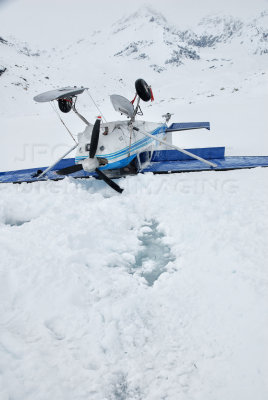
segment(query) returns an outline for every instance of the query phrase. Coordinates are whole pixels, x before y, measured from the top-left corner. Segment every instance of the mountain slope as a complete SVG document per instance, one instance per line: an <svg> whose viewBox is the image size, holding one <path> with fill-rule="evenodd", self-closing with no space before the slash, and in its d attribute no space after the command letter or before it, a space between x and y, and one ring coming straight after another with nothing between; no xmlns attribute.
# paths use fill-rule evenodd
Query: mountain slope
<svg viewBox="0 0 268 400"><path fill-rule="evenodd" d="M267 36L266 31L267 11L247 21L217 15L204 18L196 28L182 31L173 26L159 13L146 7L128 16L65 47L42 50L31 50L31 46L3 36L0 45L0 71L0 86L3 99L0 111L1 119L1 131L5 132L4 139L5 146L0 158L1 170L35 166L50 163L52 158L61 154L71 145L61 125L59 129L48 105L34 104L32 97L51 88L73 85L89 86L90 92L108 120L117 118L109 100L109 94L118 93L130 99L134 97L134 81L141 76L152 85L156 102L142 105L147 120L161 120L161 116L167 112L174 113L173 121L210 120L214 135L202 134L203 141L195 134L181 135L178 144L187 147L202 145L226 145L235 154L266 154L268 150L266 127L268 123L265 110L267 98ZM93 120L98 112L87 94L79 98L78 107L88 120ZM66 115L66 121L75 134L84 128L74 115Z"/></svg>
<svg viewBox="0 0 268 400"><path fill-rule="evenodd" d="M254 69L264 70L267 65L267 27L268 13L264 12L250 21L241 21L232 17L212 16L203 19L195 29L181 31L170 25L163 16L150 8L146 7L125 18L121 18L110 27L106 27L100 31L94 32L89 38L85 38L64 48L55 48L44 51L36 50L32 51L26 43L19 43L13 39L4 39L0 40L1 52L0 64L2 72L5 67L5 74L0 81L1 89L5 88L6 96L10 98L9 85L16 85L27 91L30 85L32 89L54 85L59 86L68 80L80 80L80 76L88 82L102 80L104 87L110 86L112 81L121 74L126 76L126 69L130 75L132 70L144 71L145 74L156 72L169 74L169 79L181 70L176 68L184 65L190 68L194 60L200 74L205 68L222 69L218 74L223 74L227 70L231 70L233 76L237 77L242 64L245 77ZM163 78L153 74L152 79L158 83ZM208 62L214 64L206 66ZM11 89L11 96L15 93ZM109 75L108 81L105 75Z"/></svg>

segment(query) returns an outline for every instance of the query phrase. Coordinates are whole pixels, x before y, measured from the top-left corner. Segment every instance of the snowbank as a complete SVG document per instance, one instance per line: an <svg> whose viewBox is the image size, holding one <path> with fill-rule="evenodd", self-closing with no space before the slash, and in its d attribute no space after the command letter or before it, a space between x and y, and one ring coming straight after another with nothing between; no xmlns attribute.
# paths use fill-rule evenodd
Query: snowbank
<svg viewBox="0 0 268 400"><path fill-rule="evenodd" d="M0 186L0 297L1 317L0 340L0 398L25 400L70 399L195 399L262 400L268 396L267 371L268 320L267 315L267 216L268 187L263 185L268 173L266 169L240 171L192 173L160 176L146 175L122 179L119 184L126 189L121 196L99 181L65 179L64 181Z"/></svg>

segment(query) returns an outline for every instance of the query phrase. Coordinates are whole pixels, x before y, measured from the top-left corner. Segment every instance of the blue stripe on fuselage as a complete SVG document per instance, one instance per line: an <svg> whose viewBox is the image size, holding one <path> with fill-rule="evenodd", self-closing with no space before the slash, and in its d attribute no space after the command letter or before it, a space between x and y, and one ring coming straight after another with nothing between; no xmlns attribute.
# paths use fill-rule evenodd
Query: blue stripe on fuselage
<svg viewBox="0 0 268 400"><path fill-rule="evenodd" d="M154 140L151 138L146 137L142 139L141 139L132 145L131 148L127 147L119 151L113 153L105 154L101 155L97 154L96 157L104 158L108 160L108 161L119 157L124 155L128 153L130 148L131 152L135 151L148 144L152 142ZM167 126L163 125L154 130L151 134L156 135L164 132ZM81 161L82 160L88 158L88 156L76 156L75 158L75 162Z"/></svg>

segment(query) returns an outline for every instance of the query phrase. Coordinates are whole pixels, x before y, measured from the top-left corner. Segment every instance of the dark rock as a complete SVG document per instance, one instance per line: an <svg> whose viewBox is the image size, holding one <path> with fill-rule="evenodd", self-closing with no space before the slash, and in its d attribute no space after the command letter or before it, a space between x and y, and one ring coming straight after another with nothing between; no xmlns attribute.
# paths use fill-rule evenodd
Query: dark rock
<svg viewBox="0 0 268 400"><path fill-rule="evenodd" d="M175 50L173 51L170 59L166 60L165 64L172 64L177 66L182 64L182 60L185 59L199 60L201 58L200 57L195 50L191 49L186 47L178 46L178 50Z"/></svg>
<svg viewBox="0 0 268 400"><path fill-rule="evenodd" d="M137 57L135 58L138 59L149 59L148 55L144 54L146 53L142 53Z"/></svg>
<svg viewBox="0 0 268 400"><path fill-rule="evenodd" d="M164 71L166 69L163 67L159 66L155 64L150 65L151 69L152 67L154 71L158 73L160 73Z"/></svg>
<svg viewBox="0 0 268 400"><path fill-rule="evenodd" d="M6 40L1 37L0 38L0 43L7 44L9 43L6 41Z"/></svg>
<svg viewBox="0 0 268 400"><path fill-rule="evenodd" d="M133 54L138 52L140 48L147 47L153 44L153 42L144 40L145 41L132 42L124 49L113 55L117 57L120 56L125 56L123 55L129 56Z"/></svg>
<svg viewBox="0 0 268 400"><path fill-rule="evenodd" d="M4 67L5 68L0 68L0 76L8 69Z"/></svg>

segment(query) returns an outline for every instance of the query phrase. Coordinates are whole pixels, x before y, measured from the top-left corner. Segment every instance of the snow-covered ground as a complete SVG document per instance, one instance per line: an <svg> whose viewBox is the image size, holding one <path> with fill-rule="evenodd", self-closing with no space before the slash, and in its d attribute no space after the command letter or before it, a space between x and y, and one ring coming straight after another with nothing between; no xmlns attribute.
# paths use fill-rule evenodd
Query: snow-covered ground
<svg viewBox="0 0 268 400"><path fill-rule="evenodd" d="M262 400L267 397L267 343L268 339L267 290L268 188L264 183L268 176L266 168L245 171L194 173L160 176L146 175L121 179L120 184L126 190L120 196L104 184L93 180L77 181L70 178L60 182L0 186L1 277L0 394L1 399L142 399L227 399Z"/></svg>
<svg viewBox="0 0 268 400"><path fill-rule="evenodd" d="M268 316L267 311L268 169L257 168L253 170L206 172L156 176L149 174L119 180L124 192L120 195L100 181L66 179L62 181L14 185L0 184L0 400L15 400L92 400L201 400L263 400L268 398ZM196 121L211 121L211 132L197 132L174 135L174 143L182 147L225 145L229 155L268 155L267 126L267 61L265 27L267 13L245 22L226 18L205 20L193 31L182 32L170 26L164 18L152 10L143 9L81 40L57 49L37 50L4 35L0 44L0 96L2 101L0 112L0 171L47 165L72 146L72 142L48 105L36 104L31 100L36 94L57 87L77 84L87 86L109 121L118 117L110 105L108 95L116 93L133 98L135 78L143 77L154 87L155 103L144 106L145 120L161 120L162 113L173 112L173 122ZM86 94L81 97L78 109L91 121L97 113ZM83 130L82 122L67 114L65 119L74 133Z"/></svg>

